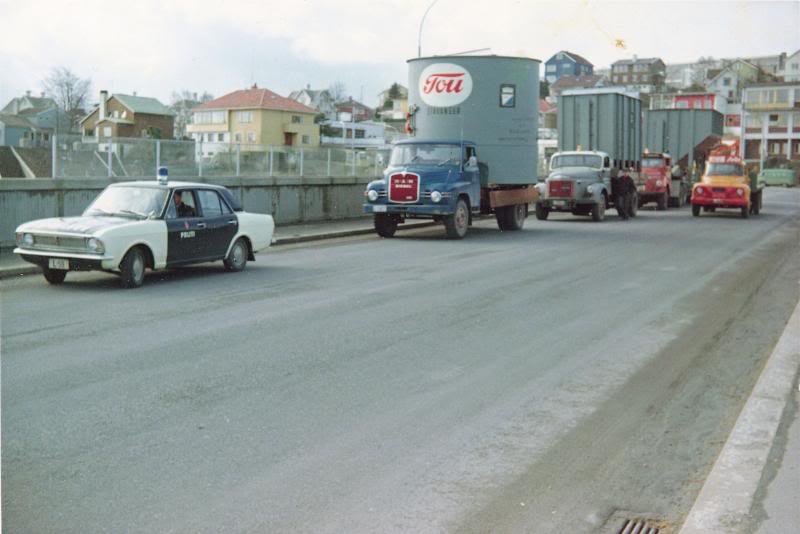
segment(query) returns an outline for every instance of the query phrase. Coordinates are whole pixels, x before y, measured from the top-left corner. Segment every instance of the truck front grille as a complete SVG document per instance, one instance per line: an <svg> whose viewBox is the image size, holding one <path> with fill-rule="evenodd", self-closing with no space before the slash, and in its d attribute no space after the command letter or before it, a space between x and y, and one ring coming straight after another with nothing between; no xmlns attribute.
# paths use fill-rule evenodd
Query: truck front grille
<svg viewBox="0 0 800 534"><path fill-rule="evenodd" d="M549 182L548 192L550 197L558 197L571 198L573 195L573 181L564 181L554 180Z"/></svg>
<svg viewBox="0 0 800 534"><path fill-rule="evenodd" d="M390 176L389 181L389 198L390 202L403 203L414 203L419 200L420 180L419 175L412 173L397 173Z"/></svg>

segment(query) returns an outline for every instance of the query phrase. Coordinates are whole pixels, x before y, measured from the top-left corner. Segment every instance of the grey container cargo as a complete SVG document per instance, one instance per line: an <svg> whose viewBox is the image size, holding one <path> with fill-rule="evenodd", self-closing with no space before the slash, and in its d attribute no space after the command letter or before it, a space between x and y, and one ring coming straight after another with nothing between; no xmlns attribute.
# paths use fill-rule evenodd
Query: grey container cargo
<svg viewBox="0 0 800 534"><path fill-rule="evenodd" d="M644 115L644 148L654 152L664 152L669 153L675 163L688 167L694 159L694 151L696 147L705 141L712 135L715 140L723 135L724 116L716 110L686 109L666 109L664 110L645 110ZM705 144L712 145L710 140ZM705 157L704 153L701 158Z"/></svg>
<svg viewBox="0 0 800 534"><path fill-rule="evenodd" d="M558 98L557 124L558 128L558 146L560 151L587 150L595 150L608 153L614 167L619 168L634 166L638 168L642 153L641 136L641 100L634 94L628 93L616 88L593 89L564 91Z"/></svg>
<svg viewBox="0 0 800 534"><path fill-rule="evenodd" d="M481 187L535 184L537 179L539 75L540 61L528 58L493 56L437 56L409 60L409 104L413 114L414 136L421 140L468 140L476 143L479 161L488 165L488 172L481 175ZM447 95L447 80L463 79L468 76L470 88L462 102L452 93ZM441 78L439 83L444 90L439 103L428 90L439 75L452 78Z"/></svg>

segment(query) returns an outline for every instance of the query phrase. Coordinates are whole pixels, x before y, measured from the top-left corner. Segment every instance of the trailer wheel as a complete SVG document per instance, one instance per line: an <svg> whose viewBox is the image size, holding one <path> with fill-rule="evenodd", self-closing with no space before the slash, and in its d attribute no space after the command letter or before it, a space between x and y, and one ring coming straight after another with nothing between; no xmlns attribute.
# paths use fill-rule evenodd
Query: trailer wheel
<svg viewBox="0 0 800 534"><path fill-rule="evenodd" d="M657 211L663 211L667 209L668 200L669 198L669 194L668 192L664 192L658 197L657 202Z"/></svg>
<svg viewBox="0 0 800 534"><path fill-rule="evenodd" d="M696 204L693 204L692 207L692 214L695 218L696 217L700 216L701 210L701 206Z"/></svg>
<svg viewBox="0 0 800 534"><path fill-rule="evenodd" d="M393 237L397 229L398 223L396 219L386 214L375 214L374 219L374 227L377 233L380 237L387 238Z"/></svg>
<svg viewBox="0 0 800 534"><path fill-rule="evenodd" d="M505 218L505 230L512 231L517 231L523 228L527 210L526 204L518 204L516 205L508 206L503 209Z"/></svg>
<svg viewBox="0 0 800 534"><path fill-rule="evenodd" d="M604 197L601 200L593 205L591 211L592 220L595 222L600 222L604 220L605 216L605 202Z"/></svg>
<svg viewBox="0 0 800 534"><path fill-rule="evenodd" d="M467 203L463 198L459 198L457 201L454 213L443 218L447 237L450 239L462 239L467 233L469 222L469 209Z"/></svg>
<svg viewBox="0 0 800 534"><path fill-rule="evenodd" d="M547 220L550 212L549 208L546 207L537 202L535 208L536 216L538 220Z"/></svg>

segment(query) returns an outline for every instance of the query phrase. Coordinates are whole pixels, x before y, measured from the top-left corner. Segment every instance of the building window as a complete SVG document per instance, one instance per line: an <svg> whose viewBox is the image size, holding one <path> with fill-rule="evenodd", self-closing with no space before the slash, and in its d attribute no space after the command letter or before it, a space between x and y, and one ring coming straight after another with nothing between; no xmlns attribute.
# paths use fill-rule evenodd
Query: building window
<svg viewBox="0 0 800 534"><path fill-rule="evenodd" d="M217 141L220 142L224 142L224 138L225 134L223 133L218 133L217 136Z"/></svg>
<svg viewBox="0 0 800 534"><path fill-rule="evenodd" d="M111 127L105 126L107 127L103 127L103 136L106 137L111 137L112 133L112 131Z"/></svg>
<svg viewBox="0 0 800 534"><path fill-rule="evenodd" d="M726 77L727 78L723 78L723 86L725 86L727 87L731 85L731 79Z"/></svg>
<svg viewBox="0 0 800 534"><path fill-rule="evenodd" d="M248 132L247 135L248 142L255 143L256 139L256 135L255 132Z"/></svg>
<svg viewBox="0 0 800 534"><path fill-rule="evenodd" d="M193 116L193 124L224 124L226 121L226 111L205 111L203 112L195 112Z"/></svg>
<svg viewBox="0 0 800 534"><path fill-rule="evenodd" d="M253 118L253 116L252 111L240 111L238 112L237 113L237 118L238 122L243 123L251 123Z"/></svg>
<svg viewBox="0 0 800 534"><path fill-rule="evenodd" d="M500 107L507 108L511 108L515 107L515 85L511 84L502 84L500 87Z"/></svg>
<svg viewBox="0 0 800 534"><path fill-rule="evenodd" d="M310 142L310 137L307 135L302 135L301 138L301 143L304 144L309 144Z"/></svg>
<svg viewBox="0 0 800 534"><path fill-rule="evenodd" d="M304 121L302 121L302 116L294 115L292 115L291 122L294 124L300 124Z"/></svg>
<svg viewBox="0 0 800 534"><path fill-rule="evenodd" d="M241 133L235 133L235 137L234 138L237 143L241 142Z"/></svg>
<svg viewBox="0 0 800 534"><path fill-rule="evenodd" d="M552 64L546 66L546 72L551 73L557 72L556 71L556 65L552 65Z"/></svg>

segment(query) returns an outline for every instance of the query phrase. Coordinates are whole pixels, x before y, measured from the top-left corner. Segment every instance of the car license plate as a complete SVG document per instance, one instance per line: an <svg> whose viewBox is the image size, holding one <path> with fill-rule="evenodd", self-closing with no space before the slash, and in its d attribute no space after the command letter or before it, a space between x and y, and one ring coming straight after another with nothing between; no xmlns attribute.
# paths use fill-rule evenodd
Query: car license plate
<svg viewBox="0 0 800 534"><path fill-rule="evenodd" d="M67 270L69 269L69 261L66 259L53 258L49 258L48 267L52 269Z"/></svg>
<svg viewBox="0 0 800 534"><path fill-rule="evenodd" d="M387 207L384 205L377 205L373 206L373 212L379 213L388 211L387 210Z"/></svg>
<svg viewBox="0 0 800 534"><path fill-rule="evenodd" d="M566 201L560 200L555 200L557 201L553 201L554 206L560 207L564 207L567 205Z"/></svg>

